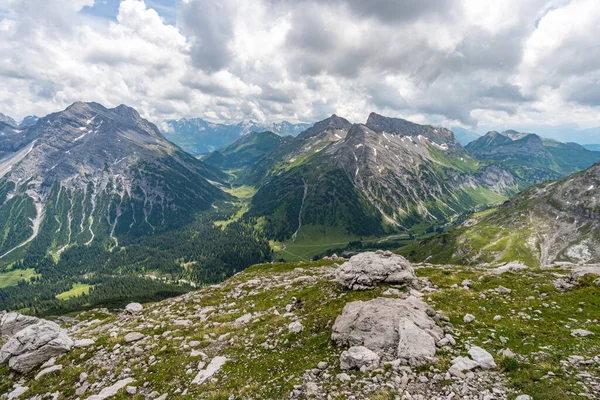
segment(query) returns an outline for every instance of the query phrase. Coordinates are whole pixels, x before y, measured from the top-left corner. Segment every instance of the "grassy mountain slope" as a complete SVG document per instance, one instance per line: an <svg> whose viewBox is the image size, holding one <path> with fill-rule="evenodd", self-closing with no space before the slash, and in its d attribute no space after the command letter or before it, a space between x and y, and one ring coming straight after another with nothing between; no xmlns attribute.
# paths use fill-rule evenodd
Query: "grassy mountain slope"
<svg viewBox="0 0 600 400"><path fill-rule="evenodd" d="M600 263L600 198L598 194L600 190L600 164L596 164L589 169L572 175L560 181L550 182L535 186L514 197L496 210L486 215L477 215L462 226L449 232L400 249L401 253L415 260L429 260L433 262L440 262L469 264L481 262L498 262L518 260L527 264L547 266L557 262L586 263Z"/></svg>
<svg viewBox="0 0 600 400"><path fill-rule="evenodd" d="M277 399L289 398L294 388L302 392L300 398L364 399L383 400L410 393L412 397L447 398L462 392L476 398L486 395L499 399L515 399L518 394L529 394L534 400L579 399L581 392L594 399L598 376L596 356L600 350L600 330L592 321L600 319L600 287L594 285L592 276L583 277L572 290L564 292L554 289L555 274L565 274L569 271L536 269L498 274L488 267L417 266L417 276L429 279L432 290L425 297L432 308L442 313L452 325L457 345L437 350L438 363L411 367L386 365L374 371L340 371L340 355L344 349L334 345L331 339L332 325L347 303L358 300L367 301L381 296L390 286L384 285L366 291L347 291L333 280L333 260L308 263L283 263L256 265L219 285L209 286L181 297L144 305L144 310L132 317L107 310L93 310L76 315L76 338L92 338L96 342L88 348L75 349L55 360L63 368L35 379L39 369L23 376L11 374L6 366L0 364L0 393L10 392L17 381L28 388L26 397L58 392L61 398L71 398L84 383L79 380L82 373L87 374L88 387L83 397L96 394L121 379L130 378L137 391L135 398L166 395L170 399L226 399L230 398ZM499 369L491 371L474 371L474 378L445 378L451 358L466 355L470 345L480 345L493 356ZM196 374L218 355L228 360L213 377L200 385L191 383ZM580 327L595 334L585 337L572 337L570 332ZM124 338L130 332L140 332L143 339L127 343ZM291 333L288 327L295 320L305 327L300 333ZM516 354L514 358L502 356L497 352L509 348ZM462 320L466 313L472 313L477 319L469 324ZM123 387L115 398L129 398ZM470 289L461 285L464 279L472 282ZM316 394L307 393L313 384L317 386ZM581 361L571 361L573 355L581 356ZM500 285L511 293L496 291ZM401 292L408 291L403 287L393 287Z"/></svg>
<svg viewBox="0 0 600 400"><path fill-rule="evenodd" d="M266 132L251 132L239 138L235 142L224 148L213 152L201 159L204 163L226 170L232 170L251 167L260 159L267 154L277 149L289 140L272 132L264 131Z"/></svg>

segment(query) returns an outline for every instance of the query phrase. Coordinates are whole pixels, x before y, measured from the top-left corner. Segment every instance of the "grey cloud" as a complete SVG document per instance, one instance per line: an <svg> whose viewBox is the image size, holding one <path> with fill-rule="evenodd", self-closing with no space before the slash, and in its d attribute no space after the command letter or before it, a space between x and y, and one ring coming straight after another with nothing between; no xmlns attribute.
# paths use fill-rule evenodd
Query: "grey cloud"
<svg viewBox="0 0 600 400"><path fill-rule="evenodd" d="M234 13L230 7L228 1L200 0L193 0L187 3L181 3L178 21L183 31L188 37L191 43L190 55L195 66L209 72L220 70L227 66L233 57L228 47L229 42L233 33L233 29L231 17Z"/></svg>

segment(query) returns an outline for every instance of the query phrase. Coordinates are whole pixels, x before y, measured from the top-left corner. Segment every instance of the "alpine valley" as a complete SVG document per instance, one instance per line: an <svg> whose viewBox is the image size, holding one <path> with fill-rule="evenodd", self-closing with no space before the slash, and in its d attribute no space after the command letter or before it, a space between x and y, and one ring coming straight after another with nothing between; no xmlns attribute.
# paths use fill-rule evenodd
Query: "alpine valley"
<svg viewBox="0 0 600 400"><path fill-rule="evenodd" d="M199 119L166 122L185 135L168 134L180 147L131 107L78 102L59 112L19 123L4 115L0 124L0 311L0 340L0 398L57 399L373 399L597 399L599 391L600 339L600 153L580 146L513 131L491 132L461 146L451 130L371 113L363 125L335 115L309 126L255 125L256 130L206 123ZM194 135L193 126L220 130L219 144Z"/></svg>

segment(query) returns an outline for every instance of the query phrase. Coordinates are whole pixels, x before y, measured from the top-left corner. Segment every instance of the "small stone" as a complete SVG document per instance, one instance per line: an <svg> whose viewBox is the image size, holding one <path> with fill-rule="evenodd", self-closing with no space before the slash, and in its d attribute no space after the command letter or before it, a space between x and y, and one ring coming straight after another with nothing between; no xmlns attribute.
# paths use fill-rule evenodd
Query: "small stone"
<svg viewBox="0 0 600 400"><path fill-rule="evenodd" d="M296 321L289 324L288 327L289 332L294 333L299 333L303 331L304 329L304 327L300 322Z"/></svg>
<svg viewBox="0 0 600 400"><path fill-rule="evenodd" d="M463 320L465 323L469 323L473 322L476 318L471 314L466 314L463 319Z"/></svg>
<svg viewBox="0 0 600 400"><path fill-rule="evenodd" d="M533 398L531 396L527 395L520 395L516 397L516 400L533 400Z"/></svg>
<svg viewBox="0 0 600 400"><path fill-rule="evenodd" d="M584 337L589 336L595 334L592 332L587 330L581 329L576 329L571 331L571 336L576 337Z"/></svg>
<svg viewBox="0 0 600 400"><path fill-rule="evenodd" d="M376 353L363 346L354 346L345 351L344 351L340 357L340 367L342 370L346 370L354 368L359 369L364 367L368 370L376 369L379 366L380 358Z"/></svg>
<svg viewBox="0 0 600 400"><path fill-rule="evenodd" d="M140 339L144 338L144 335L140 333L136 332L130 332L132 333L128 333L124 338L125 342L129 343L140 340Z"/></svg>
<svg viewBox="0 0 600 400"><path fill-rule="evenodd" d="M125 388L127 394L131 395L135 395L137 392L137 387L133 386L127 386L126 389Z"/></svg>
<svg viewBox="0 0 600 400"><path fill-rule="evenodd" d="M493 317L493 321L497 322L501 320L502 318L502 316L498 315L497 315Z"/></svg>

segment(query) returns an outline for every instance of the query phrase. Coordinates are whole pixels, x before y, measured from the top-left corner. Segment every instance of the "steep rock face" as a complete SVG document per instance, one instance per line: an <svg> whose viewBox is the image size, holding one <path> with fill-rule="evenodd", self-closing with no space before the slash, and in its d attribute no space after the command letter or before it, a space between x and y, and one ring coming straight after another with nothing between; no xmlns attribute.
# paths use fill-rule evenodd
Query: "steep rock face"
<svg viewBox="0 0 600 400"><path fill-rule="evenodd" d="M221 181L225 175L188 155L166 140L154 125L140 117L134 109L124 106L108 109L96 103L75 103L64 111L48 115L18 135L19 140L13 141L10 154L5 155L0 161L0 215L7 216L0 224L11 233L0 241L0 256L30 242L43 230L47 246L59 250L73 243L81 244L110 239L116 243L119 235L138 236L181 224L189 211L208 209L215 200L224 199L226 195L206 180Z"/></svg>

